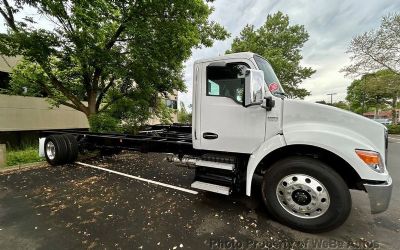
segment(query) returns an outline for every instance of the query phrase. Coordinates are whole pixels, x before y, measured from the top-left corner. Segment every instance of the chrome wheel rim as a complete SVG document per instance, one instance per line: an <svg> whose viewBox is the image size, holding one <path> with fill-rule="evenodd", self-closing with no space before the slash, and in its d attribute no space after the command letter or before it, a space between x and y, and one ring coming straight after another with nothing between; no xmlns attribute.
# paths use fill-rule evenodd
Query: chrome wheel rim
<svg viewBox="0 0 400 250"><path fill-rule="evenodd" d="M328 210L330 203L330 197L327 189L320 181L308 175L300 174L292 174L287 176L286 176L280 180L276 189L276 195L281 206L288 212L296 217L308 219L320 217Z"/></svg>
<svg viewBox="0 0 400 250"><path fill-rule="evenodd" d="M47 157L51 160L53 160L55 157L55 146L53 142L51 141L49 141L46 145L46 151Z"/></svg>

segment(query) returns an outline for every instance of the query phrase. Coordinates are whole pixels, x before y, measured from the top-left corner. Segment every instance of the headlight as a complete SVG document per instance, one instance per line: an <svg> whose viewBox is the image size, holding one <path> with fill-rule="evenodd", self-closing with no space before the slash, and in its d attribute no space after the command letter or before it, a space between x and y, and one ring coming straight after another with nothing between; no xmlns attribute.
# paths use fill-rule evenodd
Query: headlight
<svg viewBox="0 0 400 250"><path fill-rule="evenodd" d="M357 150L359 149L355 150L355 151L359 158L369 166L370 168L379 173L383 173L384 171L384 165L381 158L380 154L378 152L365 150Z"/></svg>

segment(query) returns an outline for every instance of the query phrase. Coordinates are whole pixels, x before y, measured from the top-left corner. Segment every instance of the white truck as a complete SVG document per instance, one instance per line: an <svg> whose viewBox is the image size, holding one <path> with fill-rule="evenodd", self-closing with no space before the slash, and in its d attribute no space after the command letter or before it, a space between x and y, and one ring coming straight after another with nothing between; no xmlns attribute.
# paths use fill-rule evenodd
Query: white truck
<svg viewBox="0 0 400 250"><path fill-rule="evenodd" d="M364 117L330 106L306 102L287 98L281 85L268 61L257 54L246 52L199 60L194 63L193 84L193 111L192 126L182 125L161 125L151 126L136 135L91 133L86 131L43 131L40 141L40 150L50 164L57 165L74 162L80 149L90 150L99 149L104 152L112 153L116 150L134 150L144 152L157 152L173 154L169 161L195 166L195 176L191 188L214 192L224 195L240 192L250 196L255 185L253 180L256 175L263 176L261 188L262 198L269 213L280 222L299 230L310 232L322 232L331 230L341 225L348 217L352 203L349 189L363 190L368 193L372 213L384 212L388 207L391 195L392 181L387 169L388 132L384 126Z"/></svg>

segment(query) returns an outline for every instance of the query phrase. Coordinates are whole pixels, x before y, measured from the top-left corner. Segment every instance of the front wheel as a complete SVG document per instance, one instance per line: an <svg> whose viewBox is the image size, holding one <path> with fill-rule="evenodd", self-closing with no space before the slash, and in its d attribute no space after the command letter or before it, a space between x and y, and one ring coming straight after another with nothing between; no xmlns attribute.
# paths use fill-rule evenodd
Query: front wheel
<svg viewBox="0 0 400 250"><path fill-rule="evenodd" d="M349 215L351 207L351 197L347 185L338 173L322 162L313 158L305 157L290 157L276 163L267 170L264 176L262 187L262 193L264 202L271 215L281 222L289 226L302 231L315 233L328 231L338 227L343 224Z"/></svg>

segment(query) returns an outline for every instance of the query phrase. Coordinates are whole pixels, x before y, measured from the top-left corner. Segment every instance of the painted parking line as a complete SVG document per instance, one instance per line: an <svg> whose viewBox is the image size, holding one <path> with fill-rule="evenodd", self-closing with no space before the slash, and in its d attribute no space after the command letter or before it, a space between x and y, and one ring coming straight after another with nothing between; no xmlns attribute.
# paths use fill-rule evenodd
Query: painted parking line
<svg viewBox="0 0 400 250"><path fill-rule="evenodd" d="M400 137L388 137L389 139L389 143L393 143L398 144L400 143Z"/></svg>
<svg viewBox="0 0 400 250"><path fill-rule="evenodd" d="M155 181L153 180L147 179L140 177L131 175L116 171L105 168L100 167L85 163L79 162L75 162L75 163L83 166L92 168L105 171L111 173L134 179L152 184L153 184L169 188L173 189L192 194L198 194L198 192L193 190L188 189L177 186L172 185Z"/></svg>

